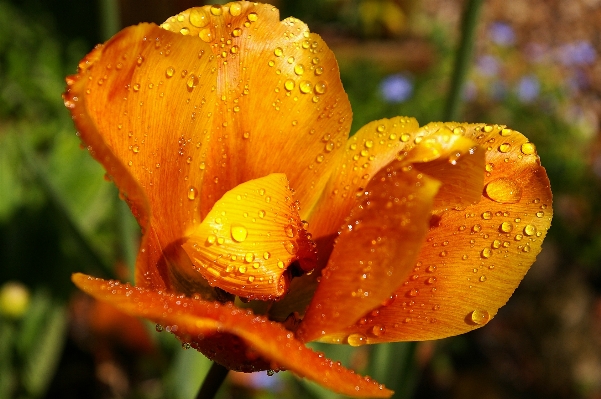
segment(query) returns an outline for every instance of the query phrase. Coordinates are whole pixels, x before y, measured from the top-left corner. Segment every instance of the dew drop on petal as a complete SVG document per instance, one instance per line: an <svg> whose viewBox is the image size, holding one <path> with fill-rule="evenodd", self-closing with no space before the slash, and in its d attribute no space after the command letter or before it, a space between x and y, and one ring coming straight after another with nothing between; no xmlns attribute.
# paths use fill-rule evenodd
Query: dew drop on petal
<svg viewBox="0 0 601 399"><path fill-rule="evenodd" d="M514 180L506 178L499 178L488 183L485 188L486 195L495 202L502 203L515 203L519 202L522 196L522 188Z"/></svg>
<svg viewBox="0 0 601 399"><path fill-rule="evenodd" d="M365 335L358 333L354 333L356 334L351 334L347 337L347 341L350 346L358 347L359 346L365 345L367 342L367 338Z"/></svg>
<svg viewBox="0 0 601 399"><path fill-rule="evenodd" d="M232 225L230 231L231 229L231 235L234 241L239 242L244 242L248 235L248 231L247 230L244 226L240 225Z"/></svg>
<svg viewBox="0 0 601 399"><path fill-rule="evenodd" d="M484 310L475 310L471 312L470 317L471 321L475 324L479 325L483 325L487 323L490 319L490 315L488 311Z"/></svg>
<svg viewBox="0 0 601 399"><path fill-rule="evenodd" d="M521 152L526 155L531 155L535 153L536 151L535 145L529 142L522 144L521 148Z"/></svg>
<svg viewBox="0 0 601 399"><path fill-rule="evenodd" d="M230 3L229 11L232 16L239 16L241 13L242 7L240 3Z"/></svg>
<svg viewBox="0 0 601 399"><path fill-rule="evenodd" d="M188 189L188 191L187 196L189 200L193 200L195 199L197 194L197 190L195 187L191 186Z"/></svg>

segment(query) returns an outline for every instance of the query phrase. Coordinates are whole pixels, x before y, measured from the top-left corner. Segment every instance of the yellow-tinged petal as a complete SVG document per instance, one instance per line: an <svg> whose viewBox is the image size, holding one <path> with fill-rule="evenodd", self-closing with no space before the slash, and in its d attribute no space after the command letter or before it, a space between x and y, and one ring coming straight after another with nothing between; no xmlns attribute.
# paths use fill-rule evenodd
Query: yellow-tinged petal
<svg viewBox="0 0 601 399"><path fill-rule="evenodd" d="M209 198L218 199L228 190L242 182L276 172L285 173L297 193L297 198L307 212L319 196L329 176L333 158L341 151L349 132L352 114L349 102L341 84L338 67L334 55L318 34L311 33L303 21L290 17L280 22L278 9L270 5L247 2L234 2L221 6L207 6L187 10L169 19L161 26L165 29L200 39L210 45L210 51L201 56L214 60L216 69L211 72L216 80L204 109L213 115L199 112L199 116L213 118L211 125L212 142L204 161L211 179L205 181L201 189ZM204 216L211 207L202 204L201 212ZM206 76L199 76L199 84L206 83Z"/></svg>
<svg viewBox="0 0 601 399"><path fill-rule="evenodd" d="M337 342L350 335L366 337L363 342L370 343L393 341L437 339L470 331L487 323L507 301L540 251L542 242L550 225L552 216L552 198L548 179L532 144L521 134L505 127L479 124L434 123L421 128L418 134L425 137L449 130L475 141L486 150L485 179L480 201L476 204L445 211L439 209L434 212L439 218L431 228L412 272L406 280L385 305L365 314L356 324L325 339L331 342Z"/></svg>
<svg viewBox="0 0 601 399"><path fill-rule="evenodd" d="M208 282L232 294L251 299L269 300L278 298L287 292L291 277L287 267L294 261L298 260L303 269L309 270L313 269L315 255L312 242L308 239L298 213L298 202L293 200L293 193L289 186L286 176L282 174L272 174L263 178L252 180L237 186L226 193L214 206L202 223L191 234L183 247L197 270Z"/></svg>
<svg viewBox="0 0 601 399"><path fill-rule="evenodd" d="M217 344L205 349L204 353L211 358L222 363L229 361L237 362L238 368L233 364L225 364L229 368L247 371L258 371L256 365L277 370L286 369L342 394L357 397L390 397L393 393L368 377L363 377L326 358L321 354L307 348L279 324L253 314L249 311L236 308L231 303L225 304L204 301L170 293L161 292L135 287L117 282L94 278L81 274L74 274L72 278L76 285L89 294L96 298L110 303L122 311L131 315L147 318L167 328L185 342L189 342L194 347L202 347L205 341L213 343L217 341L235 343L235 347L227 347ZM240 356L235 359L228 355L229 351L236 351Z"/></svg>

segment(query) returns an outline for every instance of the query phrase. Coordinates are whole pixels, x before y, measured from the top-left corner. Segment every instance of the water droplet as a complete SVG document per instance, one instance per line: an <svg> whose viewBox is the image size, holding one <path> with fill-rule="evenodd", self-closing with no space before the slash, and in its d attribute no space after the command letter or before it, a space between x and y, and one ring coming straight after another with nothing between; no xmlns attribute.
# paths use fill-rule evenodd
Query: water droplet
<svg viewBox="0 0 601 399"><path fill-rule="evenodd" d="M180 34L184 35L185 36L190 34L190 32L189 28L185 27L184 27L180 29Z"/></svg>
<svg viewBox="0 0 601 399"><path fill-rule="evenodd" d="M212 42L214 38L213 34L210 29L211 28L204 28L199 32L199 36L203 41L208 43Z"/></svg>
<svg viewBox="0 0 601 399"><path fill-rule="evenodd" d="M536 151L535 145L529 142L522 144L521 149L522 153L526 155L530 155L535 153Z"/></svg>
<svg viewBox="0 0 601 399"><path fill-rule="evenodd" d="M241 36L242 32L243 31L239 28L234 28L232 32L232 36L237 37Z"/></svg>
<svg viewBox="0 0 601 399"><path fill-rule="evenodd" d="M283 269L285 266L284 262L282 261L278 261L277 264L278 268Z"/></svg>
<svg viewBox="0 0 601 399"><path fill-rule="evenodd" d="M304 74L304 66L301 64L297 64L296 66L295 64L294 71L295 73L300 76Z"/></svg>
<svg viewBox="0 0 601 399"><path fill-rule="evenodd" d="M321 95L326 93L327 89L327 82L325 81L318 81L316 84L314 89L316 94Z"/></svg>
<svg viewBox="0 0 601 399"><path fill-rule="evenodd" d="M246 228L244 226L240 225L232 225L230 231L231 229L231 235L233 239L237 242L242 242L247 238L248 232Z"/></svg>
<svg viewBox="0 0 601 399"><path fill-rule="evenodd" d="M195 199L197 194L197 190L195 187L191 186L188 189L188 191L187 196L189 200L193 200Z"/></svg>
<svg viewBox="0 0 601 399"><path fill-rule="evenodd" d="M295 228L291 225L290 224L286 226L285 227L284 229L287 237L291 238L295 237L296 233L296 232Z"/></svg>
<svg viewBox="0 0 601 399"><path fill-rule="evenodd" d="M282 48L278 47L277 46L274 50L274 54L278 57L281 57L283 54L283 52Z"/></svg>
<svg viewBox="0 0 601 399"><path fill-rule="evenodd" d="M501 203L515 203L519 202L522 196L522 189L514 180L506 178L499 178L488 183L485 188L486 195L494 201Z"/></svg>
<svg viewBox="0 0 601 399"><path fill-rule="evenodd" d="M490 315L488 311L484 310L475 310L471 312L470 317L471 321L475 324L479 325L483 325L487 323L490 319Z"/></svg>
<svg viewBox="0 0 601 399"><path fill-rule="evenodd" d="M253 12L250 12L247 17L250 22L256 22L258 20L258 16L257 13Z"/></svg>
<svg viewBox="0 0 601 399"><path fill-rule="evenodd" d="M241 13L242 7L240 3L230 3L229 10L230 14L233 16L239 16Z"/></svg>
<svg viewBox="0 0 601 399"><path fill-rule="evenodd" d="M530 224L529 224L524 227L524 234L528 236L532 236L532 235L536 234L536 228L534 225Z"/></svg>
<svg viewBox="0 0 601 399"><path fill-rule="evenodd" d="M500 227L501 231L507 233L511 232L513 228L513 224L510 222L503 222Z"/></svg>
<svg viewBox="0 0 601 399"><path fill-rule="evenodd" d="M260 218L264 218L266 214L267 213L263 210L260 210L259 209L258 214Z"/></svg>
<svg viewBox="0 0 601 399"><path fill-rule="evenodd" d="M544 216L544 212L542 211L538 211L536 214L536 215L538 218L542 218Z"/></svg>
<svg viewBox="0 0 601 399"><path fill-rule="evenodd" d="M158 332L162 332L164 329L162 325L158 324L155 325L155 330Z"/></svg>
<svg viewBox="0 0 601 399"><path fill-rule="evenodd" d="M358 333L354 333L356 334L350 334L347 338L347 343L351 346L356 347L364 345L367 343L367 338L365 335Z"/></svg>
<svg viewBox="0 0 601 399"><path fill-rule="evenodd" d="M374 336L378 337L383 336L386 330L385 326L379 325L374 325L371 330L371 332Z"/></svg>
<svg viewBox="0 0 601 399"><path fill-rule="evenodd" d="M501 153L506 153L510 151L511 149L511 144L507 143L502 143L498 148Z"/></svg>
<svg viewBox="0 0 601 399"><path fill-rule="evenodd" d="M284 84L285 89L288 91L292 91L294 88L295 84L293 80L292 79L288 79Z"/></svg>
<svg viewBox="0 0 601 399"><path fill-rule="evenodd" d="M486 220L490 220L492 217L492 212L488 211L486 211L482 214L482 218Z"/></svg>
<svg viewBox="0 0 601 399"><path fill-rule="evenodd" d="M311 84L309 81L305 80L303 81L301 81L299 85L300 91L305 94L307 94L311 92L312 88Z"/></svg>
<svg viewBox="0 0 601 399"><path fill-rule="evenodd" d="M416 289L414 288L412 289L408 292L408 295L411 297L416 297L419 293L420 292Z"/></svg>
<svg viewBox="0 0 601 399"><path fill-rule="evenodd" d="M211 15L218 16L222 15L222 7L219 5L212 5L210 8Z"/></svg>
<svg viewBox="0 0 601 399"><path fill-rule="evenodd" d="M247 253L246 253L244 258L246 262L250 263L251 262L253 261L255 257L253 253L249 252Z"/></svg>
<svg viewBox="0 0 601 399"><path fill-rule="evenodd" d="M243 274L246 273L247 269L247 266L245 265L241 265L240 267L239 265L238 271Z"/></svg>
<svg viewBox="0 0 601 399"><path fill-rule="evenodd" d="M320 66L319 66L317 67L316 67L314 72L316 76L319 76L323 74L324 70L324 68Z"/></svg>
<svg viewBox="0 0 601 399"><path fill-rule="evenodd" d="M482 275L479 279L480 282L485 282L487 280L486 276Z"/></svg>
<svg viewBox="0 0 601 399"><path fill-rule="evenodd" d="M484 258L490 258L492 255L492 250L489 248L484 248L481 252L481 257Z"/></svg>
<svg viewBox="0 0 601 399"><path fill-rule="evenodd" d="M481 225L477 224L472 227L472 231L476 233L481 231Z"/></svg>
<svg viewBox="0 0 601 399"><path fill-rule="evenodd" d="M211 234L207 238L207 243L210 245L214 244L216 242L217 238L216 236Z"/></svg>
<svg viewBox="0 0 601 399"><path fill-rule="evenodd" d="M191 74L186 83L188 90L188 91L192 91L197 85L199 82L199 81L198 77L193 74Z"/></svg>

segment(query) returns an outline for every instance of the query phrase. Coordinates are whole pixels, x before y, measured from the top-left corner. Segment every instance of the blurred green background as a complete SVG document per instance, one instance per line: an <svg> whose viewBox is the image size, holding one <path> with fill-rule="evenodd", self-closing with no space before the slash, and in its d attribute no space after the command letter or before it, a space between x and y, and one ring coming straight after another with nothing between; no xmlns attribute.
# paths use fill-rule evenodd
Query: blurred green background
<svg viewBox="0 0 601 399"><path fill-rule="evenodd" d="M61 99L65 76L75 72L78 61L97 44L122 27L144 21L161 22L180 11L204 3L190 0L97 0L93 3L73 0L0 0L0 398L193 398L210 364L200 353L183 349L177 340L151 326L123 316L77 292L69 277L75 271L129 280L140 230L101 169L81 144ZM490 0L484 1L478 21L469 71L460 95L459 121L508 124L534 141L551 180L554 197L555 220L538 259L510 301L485 328L466 335L434 342L354 348L318 346L328 355L397 389L396 398L601 398L601 33L601 0ZM460 32L461 16L466 2L453 0L277 0L282 18L292 15L308 23L312 31L320 33L337 55L345 88L353 105L353 132L371 120L398 115L414 115L422 124L443 119ZM339 396L285 373L245 375L230 373L219 398L335 398Z"/></svg>

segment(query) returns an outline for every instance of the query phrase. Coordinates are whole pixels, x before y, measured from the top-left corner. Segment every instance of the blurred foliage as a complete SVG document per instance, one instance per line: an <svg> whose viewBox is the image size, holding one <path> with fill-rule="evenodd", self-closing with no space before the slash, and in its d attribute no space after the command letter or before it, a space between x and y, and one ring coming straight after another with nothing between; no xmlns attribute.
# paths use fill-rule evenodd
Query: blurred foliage
<svg viewBox="0 0 601 399"><path fill-rule="evenodd" d="M154 325L116 333L121 325L94 324L95 304L75 293L69 275L76 271L129 280L140 232L114 186L103 179L104 172L82 147L61 98L65 76L74 72L78 61L119 21L114 1L100 1L90 9L89 3L73 1L0 1L0 291L17 281L24 286L29 298L25 305L7 301L0 312L0 398L80 397L193 398L211 363L198 352L183 349L169 334L152 332ZM595 397L601 390L601 349L600 335L601 305L601 202L601 142L599 138L600 44L586 41L586 37L532 41L532 20L506 17L512 8L491 0L479 27L474 58L463 95L461 119L472 122L504 123L524 133L535 143L553 186L556 216L540 259L508 305L484 331L435 343L405 343L357 348L315 345L315 349L398 390L397 397L466 397L465 392L490 393L496 397ZM337 54L343 83L354 109L352 133L371 120L398 115L416 116L422 124L442 118L454 59L461 2L428 0L318 0L314 2L274 0L283 17L294 14L323 36ZM270 376L233 374L219 398L335 398L339 396L285 372ZM534 1L531 12L540 15L566 15L567 5ZM588 345L588 353L570 352L575 330ZM137 18L127 13L140 6L135 0L123 1L121 21ZM516 377L508 365L539 370ZM504 356L493 342L513 343ZM180 0L156 9L165 10L191 2ZM566 356L564 370L554 370L549 362L560 362ZM5 310L12 306L26 306L26 312ZM131 341L149 342L148 347L131 345ZM120 323L131 323L119 315L111 316ZM561 12L552 12L543 7L561 7ZM572 305L577 292L584 298ZM526 359L523 348L533 351ZM588 13L599 15L599 7Z"/></svg>

